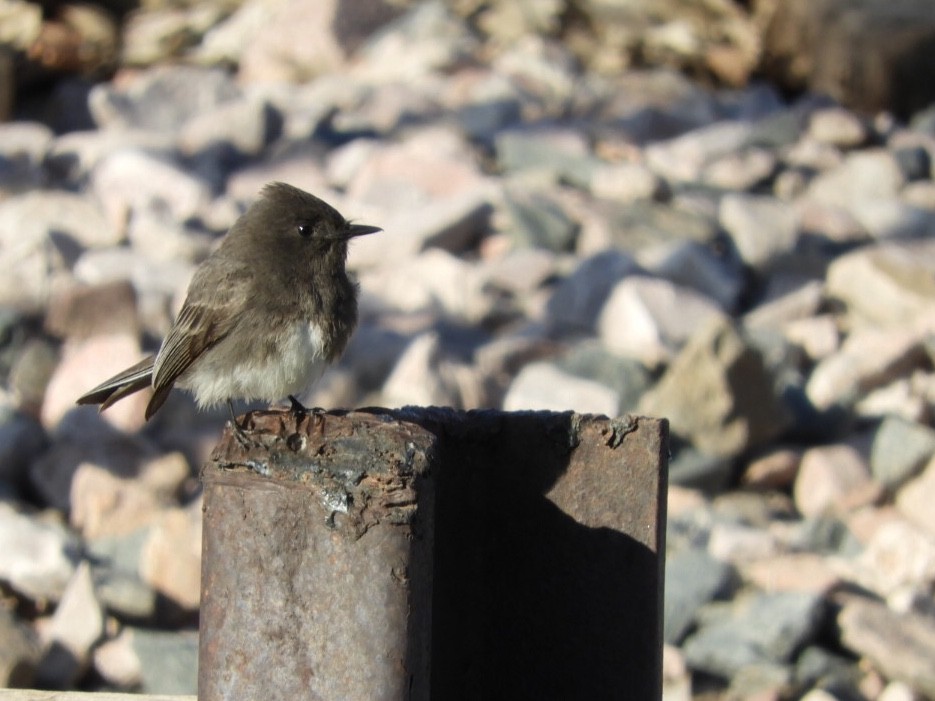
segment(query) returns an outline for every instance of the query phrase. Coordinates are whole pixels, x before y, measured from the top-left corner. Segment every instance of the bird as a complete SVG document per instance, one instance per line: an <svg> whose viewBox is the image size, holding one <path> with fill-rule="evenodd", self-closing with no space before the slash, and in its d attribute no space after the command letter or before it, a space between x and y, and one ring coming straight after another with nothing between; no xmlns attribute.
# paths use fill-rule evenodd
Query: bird
<svg viewBox="0 0 935 701"><path fill-rule="evenodd" d="M214 252L196 268L181 309L157 353L124 370L77 398L78 405L100 405L100 412L133 393L149 388L153 391L144 413L147 421L161 408L174 387L191 391L200 409L227 403L235 423L232 400L275 402L288 397L294 410L305 410L294 396L309 388L343 353L358 321L358 287L345 270L349 240L381 231L380 227L351 223L333 207L312 194L280 181L266 184L259 197L233 225Z"/></svg>

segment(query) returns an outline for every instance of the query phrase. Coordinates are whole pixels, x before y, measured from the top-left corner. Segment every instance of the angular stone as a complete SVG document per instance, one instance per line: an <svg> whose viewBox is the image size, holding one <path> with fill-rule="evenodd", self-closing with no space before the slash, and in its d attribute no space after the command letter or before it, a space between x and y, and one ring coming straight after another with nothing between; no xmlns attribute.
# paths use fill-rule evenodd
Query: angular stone
<svg viewBox="0 0 935 701"><path fill-rule="evenodd" d="M582 413L589 413L613 417L618 414L619 397L614 390L597 382L573 376L563 372L550 363L531 363L523 368L512 382L503 401L503 410L510 411L543 410L562 411L572 410Z"/></svg>
<svg viewBox="0 0 935 701"><path fill-rule="evenodd" d="M0 683L5 688L30 688L34 686L36 670L39 659L39 645L34 632L15 617L13 613L4 608L0 612L0 672Z"/></svg>
<svg viewBox="0 0 935 701"><path fill-rule="evenodd" d="M928 592L935 581L935 542L924 532L897 516L881 524L873 533L863 552L850 565L848 574L850 579L883 597Z"/></svg>
<svg viewBox="0 0 935 701"><path fill-rule="evenodd" d="M900 512L910 521L927 532L929 536L935 538L935 511L932 507L935 502L935 458L932 458L918 476L906 482L898 491L895 498L895 503Z"/></svg>
<svg viewBox="0 0 935 701"><path fill-rule="evenodd" d="M850 445L840 444L810 448L803 453L793 491L797 508L805 517L815 517L841 510L848 505L848 496L867 486L871 478L870 471L866 458Z"/></svg>
<svg viewBox="0 0 935 701"><path fill-rule="evenodd" d="M830 107L815 111L810 115L808 124L807 137L822 143L831 145L840 148L852 148L862 146L869 137L869 130L867 124L857 114L840 107Z"/></svg>
<svg viewBox="0 0 935 701"><path fill-rule="evenodd" d="M106 641L97 647L93 653L93 660L94 670L107 682L120 688L132 688L140 685L142 681L142 672L140 660L133 648L132 641L132 633L125 629L119 633L116 637Z"/></svg>
<svg viewBox="0 0 935 701"><path fill-rule="evenodd" d="M70 288L53 297L50 301L45 320L46 328L61 338L84 339L92 336L123 332L134 334L139 332L137 313L136 295L131 285L126 281L117 281L101 285Z"/></svg>
<svg viewBox="0 0 935 701"><path fill-rule="evenodd" d="M574 272L559 283L547 305L549 321L559 329L593 331L600 310L615 284L627 275L639 271L638 266L629 255L617 251L607 251L586 259L579 263Z"/></svg>
<svg viewBox="0 0 935 701"><path fill-rule="evenodd" d="M504 203L510 222L510 227L507 232L516 246L541 248L555 252L567 252L572 250L577 230L577 226L563 209L558 201L544 192L524 192L516 188L511 188L505 194Z"/></svg>
<svg viewBox="0 0 935 701"><path fill-rule="evenodd" d="M8 502L0 502L0 578L13 589L34 602L58 601L75 571L74 555L78 550L78 542L64 527L54 523L42 521L20 513Z"/></svg>
<svg viewBox="0 0 935 701"><path fill-rule="evenodd" d="M763 453L751 458L744 467L741 477L741 483L748 487L756 489L785 489L792 484L798 472L803 453L798 449L790 447L776 446L768 449Z"/></svg>
<svg viewBox="0 0 935 701"><path fill-rule="evenodd" d="M741 564L740 569L743 579L763 591L770 592L793 591L807 593L818 593L825 594L830 592L842 582L841 576L835 569L833 564L825 557L815 553L804 552L800 553L782 553L770 555Z"/></svg>
<svg viewBox="0 0 935 701"><path fill-rule="evenodd" d="M196 695L198 688L198 631L189 631L171 632L132 627L128 629L133 650L139 660L142 679L142 691L146 694L187 695Z"/></svg>
<svg viewBox="0 0 935 701"><path fill-rule="evenodd" d="M819 362L810 375L805 388L806 394L813 405L821 411L837 406L851 408L863 393L892 381L924 362L924 353L918 333L897 328L891 331L868 329L851 333L837 352Z"/></svg>
<svg viewBox="0 0 935 701"><path fill-rule="evenodd" d="M875 433L870 455L870 467L874 478L890 490L894 490L918 473L922 468L935 454L935 429L893 416L884 419Z"/></svg>
<svg viewBox="0 0 935 701"><path fill-rule="evenodd" d="M841 643L850 650L868 659L888 678L902 680L928 697L935 697L935 672L930 661L935 658L935 625L929 618L916 615L900 615L890 610L883 604L865 599L856 598L848 601L836 618L840 630Z"/></svg>
<svg viewBox="0 0 935 701"><path fill-rule="evenodd" d="M456 404L456 397L452 389L447 386L440 374L440 355L441 349L438 335L430 332L416 337L399 357L396 364L383 386L381 393L382 401L389 406L406 406L410 405L433 406L451 406Z"/></svg>
<svg viewBox="0 0 935 701"><path fill-rule="evenodd" d="M828 294L845 302L850 312L859 320L882 326L894 326L911 322L935 305L935 244L928 240L887 243L858 250L838 258L831 263L827 275Z"/></svg>
<svg viewBox="0 0 935 701"><path fill-rule="evenodd" d="M741 257L746 264L758 270L768 269L777 263L777 259L793 250L798 239L798 216L793 208L777 199L760 195L728 194L720 202L718 216L721 225L731 237Z"/></svg>
<svg viewBox="0 0 935 701"><path fill-rule="evenodd" d="M689 342L677 357L657 385L640 401L640 411L651 415L668 417L674 433L685 437L702 452L717 456L732 456L762 444L781 434L788 424L788 414L773 391L773 381L766 369L761 356L729 323L717 322L709 325Z"/></svg>
<svg viewBox="0 0 935 701"><path fill-rule="evenodd" d="M184 609L192 611L197 610L200 602L202 523L202 505L200 499L187 507L167 510L151 529L141 554L140 577L158 592Z"/></svg>
<svg viewBox="0 0 935 701"><path fill-rule="evenodd" d="M725 318L723 313L716 304L699 293L666 280L633 275L625 278L615 285L600 312L597 322L597 331L602 341L609 350L627 357L636 358L650 368L658 367L668 362L697 331L716 320Z"/></svg>
<svg viewBox="0 0 935 701"><path fill-rule="evenodd" d="M671 554L667 557L665 590L664 639L668 644L679 644L695 620L698 609L708 602L719 596L724 596L729 593L733 572L731 566L714 558L700 550L688 550Z"/></svg>
<svg viewBox="0 0 935 701"><path fill-rule="evenodd" d="M734 602L727 618L704 625L687 639L683 647L687 662L695 669L730 678L743 667L754 664L788 662L794 652L817 636L825 616L825 607L821 596L811 593L784 592L772 594L757 594L745 600Z"/></svg>
<svg viewBox="0 0 935 701"><path fill-rule="evenodd" d="M45 632L47 649L37 671L38 679L45 688L69 688L79 679L89 664L93 645L100 639L104 631L104 612L96 597L88 563L84 561L79 565L64 592L52 618L49 628Z"/></svg>

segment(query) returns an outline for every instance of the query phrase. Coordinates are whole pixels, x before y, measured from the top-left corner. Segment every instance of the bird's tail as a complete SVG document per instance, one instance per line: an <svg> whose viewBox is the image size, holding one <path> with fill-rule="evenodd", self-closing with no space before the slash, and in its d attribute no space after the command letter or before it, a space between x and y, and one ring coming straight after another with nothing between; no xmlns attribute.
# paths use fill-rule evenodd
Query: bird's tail
<svg viewBox="0 0 935 701"><path fill-rule="evenodd" d="M121 399L144 388L151 386L154 356L149 356L135 365L114 376L81 396L75 402L80 405L88 405L99 404L102 411Z"/></svg>

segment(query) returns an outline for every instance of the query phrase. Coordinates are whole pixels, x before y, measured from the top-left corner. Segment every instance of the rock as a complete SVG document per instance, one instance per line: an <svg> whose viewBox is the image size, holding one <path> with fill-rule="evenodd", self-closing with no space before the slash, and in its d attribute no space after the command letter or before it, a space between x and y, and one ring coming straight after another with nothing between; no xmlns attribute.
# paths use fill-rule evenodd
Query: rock
<svg viewBox="0 0 935 701"><path fill-rule="evenodd" d="M793 491L797 509L804 517L816 517L832 512L842 512L854 505L852 501L854 495L867 488L871 478L867 460L852 446L844 444L808 448L802 456Z"/></svg>
<svg viewBox="0 0 935 701"><path fill-rule="evenodd" d="M88 131L77 131L64 134L55 139L45 159L45 164L51 178L56 182L61 182L62 186L85 187L91 173L97 164L113 153L129 149L137 149L155 153L172 151L175 143L174 133L154 131L146 128L128 128L124 129Z"/></svg>
<svg viewBox="0 0 935 701"><path fill-rule="evenodd" d="M0 681L4 688L29 688L34 685L36 670L39 659L39 646L34 632L27 626L18 621L11 612L4 608L0 612Z"/></svg>
<svg viewBox="0 0 935 701"><path fill-rule="evenodd" d="M906 181L910 183L918 181L929 181L932 176L932 157L929 151L922 146L910 147L895 148L894 156L901 171Z"/></svg>
<svg viewBox="0 0 935 701"><path fill-rule="evenodd" d="M596 197L621 202L630 202L640 200L650 200L656 198L663 190L662 182L642 163L625 163L601 164L594 167L589 183L590 192Z"/></svg>
<svg viewBox="0 0 935 701"><path fill-rule="evenodd" d="M524 192L516 188L509 188L505 194L504 205L511 224L507 231L515 246L540 248L555 252L566 252L573 249L577 228L576 224L563 209L560 203L554 198L542 192L528 191Z"/></svg>
<svg viewBox="0 0 935 701"><path fill-rule="evenodd" d="M837 654L817 645L810 645L801 652L796 660L795 677L800 688L813 688L802 699L811 698L815 701L826 698L830 701L839 698L824 689L855 693L859 672L855 667L852 660L840 654Z"/></svg>
<svg viewBox="0 0 935 701"><path fill-rule="evenodd" d="M935 542L925 533L898 517L879 526L872 534L863 552L850 564L849 577L861 585L883 597L892 597L914 592L927 593L935 580Z"/></svg>
<svg viewBox="0 0 935 701"><path fill-rule="evenodd" d="M734 472L732 461L729 457L708 454L688 446L678 448L670 459L669 466L669 479L672 484L684 487L692 487L703 491L708 494L713 494L728 488Z"/></svg>
<svg viewBox="0 0 935 701"><path fill-rule="evenodd" d="M666 701L691 701L691 676L679 649L672 645L664 644L662 658L662 698Z"/></svg>
<svg viewBox="0 0 935 701"><path fill-rule="evenodd" d="M94 564L93 574L97 596L108 611L124 620L159 622L158 615L165 611L164 601L160 601L154 588L143 581L139 573L143 550L151 534L151 528L144 528L122 536L98 538L86 541L88 552Z"/></svg>
<svg viewBox="0 0 935 701"><path fill-rule="evenodd" d="M758 271L767 271L793 250L798 240L798 227L797 216L793 208L771 197L743 194L727 194L720 202L718 214L719 222L731 237L743 262Z"/></svg>
<svg viewBox="0 0 935 701"><path fill-rule="evenodd" d="M925 240L916 242L894 242L860 249L837 259L830 265L827 275L828 294L843 301L857 321L882 326L904 325L915 320L935 303L935 245Z"/></svg>
<svg viewBox="0 0 935 701"><path fill-rule="evenodd" d="M732 698L759 699L781 699L786 697L791 693L793 671L788 665L765 663L742 668L733 677L730 681L728 692Z"/></svg>
<svg viewBox="0 0 935 701"><path fill-rule="evenodd" d="M455 394L440 375L440 345L438 335L434 333L425 333L415 338L401 355L382 388L382 400L388 406L420 405L425 406L452 406L457 404Z"/></svg>
<svg viewBox="0 0 935 701"><path fill-rule="evenodd" d="M588 258L579 263L574 272L559 283L548 302L547 309L550 324L561 330L579 330L588 332L593 330L600 310L615 284L627 275L638 272L639 268L631 257L621 252L607 251Z"/></svg>
<svg viewBox="0 0 935 701"><path fill-rule="evenodd" d="M50 379L42 406L41 419L46 430L54 430L65 416L72 411L82 411L74 404L77 398L112 375L138 362L143 356L136 334L119 333L92 337L83 342L67 345L63 358ZM101 415L105 421L122 430L131 431L139 430L144 425L145 405L150 397L147 391L129 397Z"/></svg>
<svg viewBox="0 0 935 701"><path fill-rule="evenodd" d="M63 290L51 299L45 318L45 327L58 337L82 340L98 335L125 333L132 335L139 334L136 297L133 287L126 281L117 281L95 286L76 286Z"/></svg>
<svg viewBox="0 0 935 701"><path fill-rule="evenodd" d="M127 16L122 29L122 61L125 65L138 66L154 65L173 57L181 58L197 46L204 33L223 18L226 9L220 4L207 3L187 8L150 6L130 12Z"/></svg>
<svg viewBox="0 0 935 701"><path fill-rule="evenodd" d="M801 451L791 447L780 446L768 449L763 453L752 458L745 464L741 477L741 483L747 487L757 489L785 489L792 484L798 472L802 456Z"/></svg>
<svg viewBox="0 0 935 701"><path fill-rule="evenodd" d="M916 475L935 453L935 431L930 427L910 422L896 416L884 418L875 434L870 455L870 467L875 479L891 490L895 490L908 480Z"/></svg>
<svg viewBox="0 0 935 701"><path fill-rule="evenodd" d="M131 688L139 686L142 681L142 675L141 662L133 647L132 633L125 629L115 637L104 642L95 649L93 655L94 670L107 682L119 688Z"/></svg>
<svg viewBox="0 0 935 701"><path fill-rule="evenodd" d="M591 156L586 142L580 131L567 129L541 129L519 128L500 132L495 138L495 150L500 168L506 172L533 171L546 174L546 179L553 182L564 181L583 186L590 184L598 169L598 162Z"/></svg>
<svg viewBox="0 0 935 701"><path fill-rule="evenodd" d="M227 154L233 166L239 160L259 156L265 147L279 137L282 128L283 118L269 102L261 97L248 97L229 101L193 116L182 125L178 135L178 145L183 154L190 156L201 154L219 148L233 150L233 155Z"/></svg>
<svg viewBox="0 0 935 701"><path fill-rule="evenodd" d="M721 121L686 133L672 139L651 144L645 150L646 162L652 170L667 180L678 182L691 182L700 180L704 167L717 159L740 151L751 142L752 125L737 121Z"/></svg>
<svg viewBox="0 0 935 701"><path fill-rule="evenodd" d="M564 372L590 380L595 381L616 392L619 398L617 415L622 415L634 411L640 397L652 384L652 377L646 368L639 362L608 352L600 343L584 341L576 344L567 354L556 359L556 366Z"/></svg>
<svg viewBox="0 0 935 701"><path fill-rule="evenodd" d="M746 281L741 262L729 251L720 250L717 246L690 241L662 247L637 256L637 260L652 273L694 290L716 302L723 310L731 312L736 309Z"/></svg>
<svg viewBox="0 0 935 701"><path fill-rule="evenodd" d="M175 221L184 222L197 216L206 208L211 198L210 188L206 182L194 176L169 158L156 156L137 150L125 150L106 157L98 165L93 174L93 188L112 228L119 232L124 232L130 217L139 211L153 208L168 213Z"/></svg>
<svg viewBox="0 0 935 701"><path fill-rule="evenodd" d="M101 466L115 474L125 476L138 474L140 465L158 454L154 446L141 435L120 433L104 422L93 408L89 407L83 410L71 412L59 424L55 436L56 440L50 449L37 458L30 467L29 475L32 487L43 502L62 511L68 511L70 507L71 483L76 470L81 463L87 462Z"/></svg>
<svg viewBox="0 0 935 701"><path fill-rule="evenodd" d="M90 662L92 647L104 634L104 613L95 595L88 562L81 562L64 592L52 618L49 628L45 632L47 649L39 665L37 676L44 688L70 688L81 676Z"/></svg>
<svg viewBox="0 0 935 701"><path fill-rule="evenodd" d="M113 245L119 241L119 234L102 215L100 209L87 199L70 193L54 191L40 192L28 193L0 202L0 263L10 274L4 275L0 291L0 300L15 307L43 305L57 285L68 278L67 272L84 249Z"/></svg>
<svg viewBox="0 0 935 701"><path fill-rule="evenodd" d="M59 360L59 348L48 339L39 337L29 340L22 349L10 370L9 379L9 386L20 410L33 416L39 414L48 390L49 384Z"/></svg>
<svg viewBox="0 0 935 701"><path fill-rule="evenodd" d="M786 591L827 594L841 584L841 577L835 570L834 566L824 556L814 553L781 553L769 555L740 564L741 573L745 581L766 592L781 592Z"/></svg>
<svg viewBox="0 0 935 701"><path fill-rule="evenodd" d="M663 638L667 644L678 644L684 637L695 620L696 612L706 603L716 598L729 594L732 582L733 572L731 566L714 558L701 550L689 550L672 554L667 557L665 586L664 627Z"/></svg>
<svg viewBox="0 0 935 701"><path fill-rule="evenodd" d="M773 151L764 148L753 147L725 155L705 165L700 175L700 182L725 190L744 191L751 190L768 181L778 167L778 160Z"/></svg>
<svg viewBox="0 0 935 701"><path fill-rule="evenodd" d="M364 292L375 291L363 302L380 310L394 310L410 313L431 313L475 323L485 318L491 307L493 301L483 288L483 279L479 270L462 259L440 249L432 248L403 263L367 272L361 275L361 285Z"/></svg>
<svg viewBox="0 0 935 701"><path fill-rule="evenodd" d="M538 361L525 366L512 382L503 401L503 410L508 411L541 410L558 411L575 411L581 413L590 413L614 417L618 414L619 398L615 391L597 382L573 376L561 371L551 364Z"/></svg>
<svg viewBox="0 0 935 701"><path fill-rule="evenodd" d="M201 551L202 533L202 506L199 500L187 507L166 511L152 528L141 552L140 571L141 578L158 592L184 609L192 611L197 610L200 600Z"/></svg>
<svg viewBox="0 0 935 701"><path fill-rule="evenodd" d="M830 356L839 349L840 341L840 336L837 322L833 316L826 314L792 321L785 324L782 329L785 339L802 350L811 361L818 362Z"/></svg>
<svg viewBox="0 0 935 701"><path fill-rule="evenodd" d="M788 662L794 652L816 636L825 617L825 608L821 597L810 593L785 592L772 594L757 594L733 604L727 617L704 625L686 640L683 649L688 664L694 669L729 678L734 676L742 667L759 664Z"/></svg>
<svg viewBox="0 0 935 701"><path fill-rule="evenodd" d="M198 636L196 631L161 631L132 627L128 629L133 649L139 661L142 672L142 692L146 694L185 695L195 695L197 691L197 682Z"/></svg>
<svg viewBox="0 0 935 701"><path fill-rule="evenodd" d="M745 326L755 329L762 328L780 329L789 322L812 319L817 315L824 299L824 286L821 281L814 280L810 281L794 280L791 284L791 290L783 286L780 292L768 298L745 315L743 319Z"/></svg>
<svg viewBox="0 0 935 701"><path fill-rule="evenodd" d="M421 252L431 248L439 248L454 253L460 253L472 247L487 229L492 209L489 192L483 187L478 189L438 200L418 207L417 211L401 210L381 221L385 231L377 236L362 237L350 247L349 266L354 269L368 269L384 266L389 262L401 263Z"/></svg>
<svg viewBox="0 0 935 701"><path fill-rule="evenodd" d="M116 476L106 469L90 463L81 463L76 470L72 481L70 523L87 539L127 534L160 519L162 511L174 504L177 491L190 472L187 462L180 453L170 453L166 457L160 458L145 467L144 478L156 469L160 471L163 484L151 486L143 479L129 479Z"/></svg>
<svg viewBox="0 0 935 701"><path fill-rule="evenodd" d="M911 522L928 533L930 537L935 537L935 514L931 507L935 500L935 459L930 459L919 475L907 481L898 491L895 498L895 503L900 512Z"/></svg>
<svg viewBox="0 0 935 701"><path fill-rule="evenodd" d="M89 94L89 107L98 126L104 128L141 129L175 133L181 124L203 112L239 97L242 91L231 76L224 69L177 65L166 65L139 72L136 79L117 85L110 83L99 83ZM130 182L138 186L146 181L132 178Z"/></svg>
<svg viewBox="0 0 935 701"><path fill-rule="evenodd" d="M917 333L901 329L890 331L868 329L851 333L841 346L840 350L818 363L809 377L805 389L808 398L817 409L826 410L836 406L849 410L863 393L892 381L921 364L924 355Z"/></svg>
<svg viewBox="0 0 935 701"><path fill-rule="evenodd" d="M854 6L842 0L794 1L764 5L762 49L764 75L788 89L828 95L845 106L868 113L888 110L905 117L933 101L935 94L931 86L931 55L919 47L930 47L935 26L927 0L909 0L895 6L883 0L874 0Z"/></svg>
<svg viewBox="0 0 935 701"><path fill-rule="evenodd" d="M31 416L10 410L0 410L0 462L0 481L21 488L26 485L28 464L49 445L49 438L39 423Z"/></svg>
<svg viewBox="0 0 935 701"><path fill-rule="evenodd" d="M65 590L75 571L74 555L78 550L78 542L62 526L49 520L45 521L19 513L9 502L0 502L0 579L20 594L35 602L58 601Z"/></svg>
<svg viewBox="0 0 935 701"><path fill-rule="evenodd" d="M850 149L864 145L870 135L868 127L864 120L857 115L841 107L830 107L816 110L810 115L806 137L820 143L843 149Z"/></svg>
<svg viewBox="0 0 935 701"><path fill-rule="evenodd" d="M722 561L740 564L745 562L775 555L778 547L774 536L761 528L733 522L716 522L711 529L708 542L708 552L714 557Z"/></svg>
<svg viewBox="0 0 935 701"><path fill-rule="evenodd" d="M600 311L597 322L597 331L602 341L609 350L627 357L638 359L649 368L656 368L667 363L690 338L700 329L724 316L716 304L692 290L661 279L632 275L616 284Z"/></svg>
<svg viewBox="0 0 935 701"><path fill-rule="evenodd" d="M678 355L657 385L644 396L640 403L640 411L652 415L669 417L674 434L686 437L698 450L715 456L732 456L763 444L782 433L789 421L785 409L773 392L773 381L765 369L762 358L730 323L714 322L694 336Z"/></svg>
<svg viewBox="0 0 935 701"><path fill-rule="evenodd" d="M886 677L903 681L926 696L935 696L935 673L930 663L935 653L935 624L927 617L896 614L881 603L855 597L845 605L837 617L841 641L846 648L870 660Z"/></svg>
<svg viewBox="0 0 935 701"><path fill-rule="evenodd" d="M47 175L43 166L44 160L54 138L52 130L46 125L36 122L19 121L0 124L0 193L13 194L44 186L47 180Z"/></svg>

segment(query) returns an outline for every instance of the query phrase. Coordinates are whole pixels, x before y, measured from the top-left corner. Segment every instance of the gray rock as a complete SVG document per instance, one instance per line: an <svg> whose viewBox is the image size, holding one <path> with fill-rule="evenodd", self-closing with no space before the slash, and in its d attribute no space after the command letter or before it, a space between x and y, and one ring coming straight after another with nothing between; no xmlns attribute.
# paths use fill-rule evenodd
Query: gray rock
<svg viewBox="0 0 935 701"><path fill-rule="evenodd" d="M728 595L733 575L733 570L730 565L715 559L703 551L695 549L669 554L666 559L663 637L666 643L675 645L680 643L694 622L697 611L702 606L715 598Z"/></svg>
<svg viewBox="0 0 935 701"><path fill-rule="evenodd" d="M142 692L148 694L183 695L193 695L197 693L198 659L198 636L196 631L167 632L134 627L130 627L132 646L139 659L142 678Z"/></svg>
<svg viewBox="0 0 935 701"><path fill-rule="evenodd" d="M935 430L927 426L910 422L899 417L892 416L884 419L877 430L873 440L870 456L870 468L874 478L890 490L895 490L918 473L935 453Z"/></svg>
<svg viewBox="0 0 935 701"><path fill-rule="evenodd" d="M888 678L905 681L922 694L929 697L935 696L935 672L930 661L935 658L935 624L930 617L914 615L900 615L878 602L856 597L845 604L837 618L842 646L869 660Z"/></svg>
<svg viewBox="0 0 935 701"><path fill-rule="evenodd" d="M78 542L62 525L48 521L43 521L19 512L9 503L0 501L0 578L13 589L34 602L58 601L75 571Z"/></svg>
<svg viewBox="0 0 935 701"><path fill-rule="evenodd" d="M512 382L503 400L503 409L507 411L544 410L600 414L611 417L615 417L620 403L618 394L612 389L594 381L574 376L563 372L550 363L534 362L524 367Z"/></svg>
<svg viewBox="0 0 935 701"><path fill-rule="evenodd" d="M9 194L40 187L46 184L47 175L42 163L54 139L54 134L46 125L35 122L7 122L0 126L0 191Z"/></svg>
<svg viewBox="0 0 935 701"><path fill-rule="evenodd" d="M28 465L48 446L49 439L39 423L30 416L2 409L0 423L0 480L16 487L25 486Z"/></svg>
<svg viewBox="0 0 935 701"><path fill-rule="evenodd" d="M594 206L596 213L605 217L614 235L613 244L619 249L630 252L659 249L665 251L675 244L691 242L718 247L719 235L716 217L670 204L648 201L636 201L628 203L606 202L597 201Z"/></svg>
<svg viewBox="0 0 935 701"><path fill-rule="evenodd" d="M743 262L754 269L761 271L768 270L776 264L778 258L791 252L795 247L798 236L797 216L793 208L772 197L741 194L729 194L721 200L719 208L719 222L731 237Z"/></svg>
<svg viewBox="0 0 935 701"><path fill-rule="evenodd" d="M178 146L183 153L189 156L206 152L219 147L225 147L232 150L241 158L259 156L265 147L280 136L283 120L279 112L267 101L261 97L246 97L223 103L212 110L207 110L192 117L181 126L178 136Z"/></svg>
<svg viewBox="0 0 935 701"><path fill-rule="evenodd" d="M714 302L693 290L665 280L639 275L630 275L616 284L601 309L597 322L597 331L601 340L609 350L624 356L637 359L650 368L660 367L668 362L696 331L724 315Z"/></svg>
<svg viewBox="0 0 935 701"><path fill-rule="evenodd" d="M183 222L196 217L206 208L211 199L211 190L206 182L190 173L178 163L168 158L158 156L139 150L127 150L117 152L103 159L94 170L92 187L114 231L123 232L127 221L137 211L151 209L165 212L177 222Z"/></svg>
<svg viewBox="0 0 935 701"><path fill-rule="evenodd" d="M395 80L410 80L433 72L448 70L471 57L479 45L477 38L471 33L465 23L455 16L445 3L435 1L415 4L409 11L374 33L359 50L357 57L361 64L357 70L368 78L388 82ZM275 45L277 49L282 38L277 36Z"/></svg>
<svg viewBox="0 0 935 701"><path fill-rule="evenodd" d="M47 154L45 163L52 181L67 186L84 188L97 164L110 154L127 149L138 149L149 152L169 154L175 146L175 134L168 132L158 132L142 128L69 132L56 138Z"/></svg>
<svg viewBox="0 0 935 701"><path fill-rule="evenodd" d="M651 272L697 292L713 300L723 309L730 312L736 309L745 287L745 277L742 263L730 247L689 241L661 247L638 256L639 262Z"/></svg>
<svg viewBox="0 0 935 701"><path fill-rule="evenodd" d="M641 396L652 384L651 375L641 363L609 352L600 344L591 341L584 341L576 344L567 354L554 361L559 369L570 374L600 383L616 392L619 398L617 416L634 412Z"/></svg>
<svg viewBox="0 0 935 701"><path fill-rule="evenodd" d="M795 668L795 679L801 688L823 688L827 689L848 688L854 692L859 680L859 671L855 666L852 660L817 645L809 645L797 657Z"/></svg>
<svg viewBox="0 0 935 701"><path fill-rule="evenodd" d="M139 128L156 131L175 132L181 124L201 113L240 96L241 90L233 78L224 70L180 65L165 65L142 72L136 81L120 87L105 83L98 84L89 95L89 106L96 123L102 128L118 127L126 129Z"/></svg>
<svg viewBox="0 0 935 701"><path fill-rule="evenodd" d="M0 683L5 688L30 688L34 686L36 670L39 658L39 642L35 634L30 628L18 621L11 611L4 608L0 610Z"/></svg>
<svg viewBox="0 0 935 701"><path fill-rule="evenodd" d="M524 192L512 187L504 195L504 205L510 221L510 226L507 233L516 246L541 248L555 252L566 252L572 250L578 226L564 210L559 202L548 194L543 192L528 191Z"/></svg>
<svg viewBox="0 0 935 701"><path fill-rule="evenodd" d="M697 489L709 494L714 494L727 489L734 474L733 461L728 457L705 453L688 446L681 445L674 449L669 466L669 479L672 484L684 487Z"/></svg>
<svg viewBox="0 0 935 701"><path fill-rule="evenodd" d="M752 147L723 156L706 165L701 172L700 181L708 185L725 190L744 191L753 189L767 182L778 168L778 159L773 151L759 147Z"/></svg>
<svg viewBox="0 0 935 701"><path fill-rule="evenodd" d="M796 650L813 640L818 633L825 617L825 606L821 596L809 593L783 592L755 594L746 599L735 601L728 617L705 624L686 640L683 648L689 665L693 668L729 678L748 665L789 662Z"/></svg>
<svg viewBox="0 0 935 701"><path fill-rule="evenodd" d="M935 304L935 242L929 240L893 242L862 248L834 260L827 271L827 290L829 295L843 301L858 320L882 326L906 325L917 319Z"/></svg>
<svg viewBox="0 0 935 701"><path fill-rule="evenodd" d="M46 632L49 645L38 667L37 678L43 688L63 689L72 687L84 673L90 661L92 648L102 636L104 631L104 613L96 597L88 563L84 560L78 567L63 594Z"/></svg>
<svg viewBox="0 0 935 701"><path fill-rule="evenodd" d="M781 434L788 425L789 418L784 407L774 392L773 378L768 374L760 354L738 332L730 323L716 322L709 325L688 343L656 386L645 395L640 403L640 410L648 414L669 417L673 433L685 437L700 451L715 456L732 456L765 443Z"/></svg>
<svg viewBox="0 0 935 701"><path fill-rule="evenodd" d="M597 169L599 162L589 155L589 150L582 134L577 131L558 129L514 129L499 133L495 140L495 148L499 165L504 171L535 171L548 173L554 181L563 181L582 186L588 185Z"/></svg>
<svg viewBox="0 0 935 701"><path fill-rule="evenodd" d="M719 158L738 152L751 142L752 128L750 122L732 121L721 121L686 133L672 139L652 144L645 149L648 166L660 175L670 181L694 182L701 179L702 171L705 166Z"/></svg>
<svg viewBox="0 0 935 701"><path fill-rule="evenodd" d="M550 324L560 330L573 330L592 331L602 306L616 283L627 275L638 272L639 268L631 257L621 252L607 251L588 258L579 263L574 272L559 283L548 302L547 311Z"/></svg>
<svg viewBox="0 0 935 701"><path fill-rule="evenodd" d="M932 156L929 151L920 146L907 146L894 149L894 156L901 171L907 182L912 182L931 179L933 174L932 165Z"/></svg>

